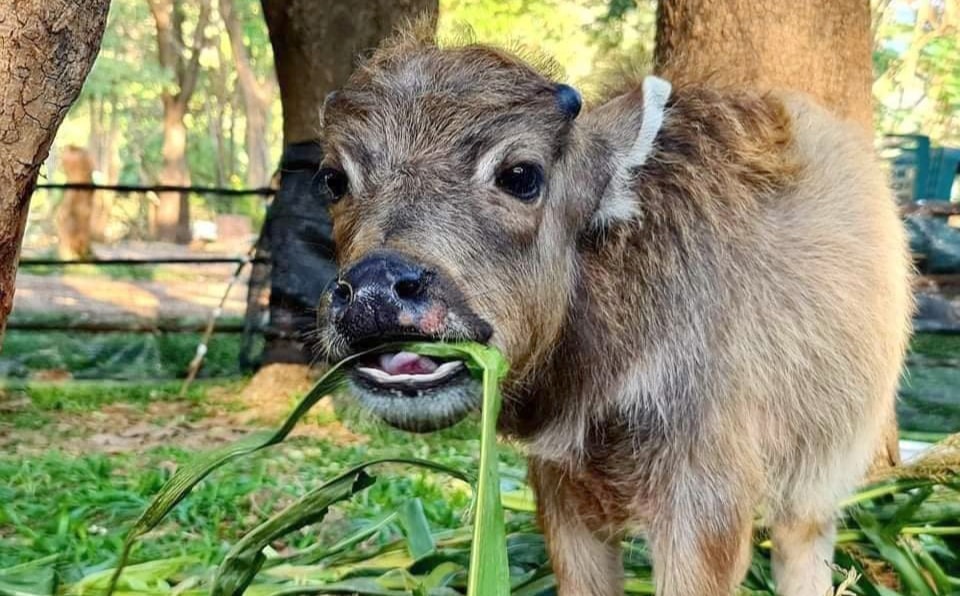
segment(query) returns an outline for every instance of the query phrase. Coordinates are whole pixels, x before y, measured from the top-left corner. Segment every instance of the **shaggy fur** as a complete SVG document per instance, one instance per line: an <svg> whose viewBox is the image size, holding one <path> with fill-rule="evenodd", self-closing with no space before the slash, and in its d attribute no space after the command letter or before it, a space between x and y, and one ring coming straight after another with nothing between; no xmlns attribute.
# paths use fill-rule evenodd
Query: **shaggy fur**
<svg viewBox="0 0 960 596"><path fill-rule="evenodd" d="M749 562L751 521L759 509L773 526L776 582L781 596L820 596L829 587L835 506L862 476L893 405L911 314L906 243L895 207L864 134L803 98L715 88L672 78L660 128L642 161L630 162L644 123L658 120L644 113L644 84L632 87L571 121L555 105L553 80L502 50L474 45L445 49L408 32L378 50L326 106L324 136L328 165L346 170L351 192L332 207L340 263L346 268L374 250L394 250L444 273L471 309L493 327L492 341L512 362L500 430L529 445L530 475L562 596L622 594L619 542L627 529L643 525L649 534L659 595L710 596L733 593ZM494 186L495 172L518 161L540 163L548 180L540 199L523 204ZM334 326L321 322L334 358L349 348Z"/></svg>

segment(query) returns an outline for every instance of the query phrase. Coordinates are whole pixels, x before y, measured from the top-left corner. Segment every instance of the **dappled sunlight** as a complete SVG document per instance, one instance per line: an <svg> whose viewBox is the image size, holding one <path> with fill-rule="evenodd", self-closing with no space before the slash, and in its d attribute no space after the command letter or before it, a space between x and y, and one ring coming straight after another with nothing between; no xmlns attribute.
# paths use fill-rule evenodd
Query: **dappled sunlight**
<svg viewBox="0 0 960 596"><path fill-rule="evenodd" d="M63 285L85 298L114 305L137 315L147 317L156 317L158 313L158 296L151 292L129 282L92 278L77 278L66 276L59 279Z"/></svg>

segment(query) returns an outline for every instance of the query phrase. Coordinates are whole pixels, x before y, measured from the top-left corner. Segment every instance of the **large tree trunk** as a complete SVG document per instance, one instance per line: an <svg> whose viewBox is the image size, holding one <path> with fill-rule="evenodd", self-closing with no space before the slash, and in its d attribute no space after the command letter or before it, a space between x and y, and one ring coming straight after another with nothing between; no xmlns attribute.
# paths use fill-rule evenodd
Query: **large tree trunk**
<svg viewBox="0 0 960 596"><path fill-rule="evenodd" d="M794 89L806 92L840 115L863 124L866 129L872 131L872 44L870 7L868 0L853 0L784 2L779 0L661 0L658 4L655 61L657 69L668 77L673 73L708 75L721 84ZM878 449L874 466L890 466L899 462L898 436L895 412L891 411L883 443Z"/></svg>
<svg viewBox="0 0 960 596"><path fill-rule="evenodd" d="M66 113L77 97L99 49L110 0L87 0L81 3L64 0L3 0L0 4L0 342L7 317L12 307L17 263L30 200L41 164L48 155L51 142Z"/></svg>
<svg viewBox="0 0 960 596"><path fill-rule="evenodd" d="M199 62L200 54L206 42L204 32L209 19L210 7L209 0L199 0L200 12L195 26L192 44L187 44L184 39L183 28L184 17L181 0L148 0L157 31L158 57L161 67L172 71L176 85L164 91L162 96L164 115L163 165L158 180L160 185L187 186L190 182L189 168L186 160L187 134L184 118L198 79L200 66ZM188 197L185 193L165 192L160 194L151 223L151 231L157 239L187 244L190 240L190 225Z"/></svg>
<svg viewBox="0 0 960 596"><path fill-rule="evenodd" d="M424 14L437 15L438 0L370 0L363 2L344 2L340 0L261 0L273 47L284 116L284 144L315 139L319 125L319 109L326 94L342 85L350 75L360 52L374 48L401 23Z"/></svg>
<svg viewBox="0 0 960 596"><path fill-rule="evenodd" d="M798 89L810 94L841 115L872 127L872 57L871 14L868 0L854 0L785 2L778 0L661 0L658 7L655 58L657 68L712 75L717 82Z"/></svg>
<svg viewBox="0 0 960 596"><path fill-rule="evenodd" d="M302 343L302 334L314 329L316 305L323 290L336 272L330 221L326 209L317 207L315 176L321 156L316 140L319 128L319 110L327 93L343 85L354 68L358 54L374 48L402 22L427 14L436 19L438 0L374 0L351 3L338 0L261 0L274 52L283 110L285 147L279 193L271 205L265 227L271 252L270 325L264 362L307 362L313 357Z"/></svg>

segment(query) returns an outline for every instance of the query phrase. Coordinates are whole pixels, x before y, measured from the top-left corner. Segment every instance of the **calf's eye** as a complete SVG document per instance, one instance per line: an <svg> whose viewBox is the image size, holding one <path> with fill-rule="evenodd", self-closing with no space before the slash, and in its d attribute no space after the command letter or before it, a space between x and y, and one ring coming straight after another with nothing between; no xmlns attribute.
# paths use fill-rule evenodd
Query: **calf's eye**
<svg viewBox="0 0 960 596"><path fill-rule="evenodd" d="M335 202L342 198L349 191L349 181L345 173L341 170L334 168L328 167L320 170L318 174L318 180L322 186L321 189L325 189L330 195L331 201Z"/></svg>
<svg viewBox="0 0 960 596"><path fill-rule="evenodd" d="M505 192L523 201L533 201L539 196L543 185L543 171L540 166L532 163L518 163L500 170L495 179L496 186Z"/></svg>

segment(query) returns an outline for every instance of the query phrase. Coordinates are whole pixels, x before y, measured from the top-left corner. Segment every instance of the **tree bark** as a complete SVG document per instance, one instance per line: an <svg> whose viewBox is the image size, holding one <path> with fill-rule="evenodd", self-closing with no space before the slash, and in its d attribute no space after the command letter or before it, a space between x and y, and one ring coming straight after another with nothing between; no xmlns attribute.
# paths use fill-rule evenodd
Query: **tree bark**
<svg viewBox="0 0 960 596"><path fill-rule="evenodd" d="M842 116L859 123L872 132L872 45L870 5L866 0L853 0L784 2L780 0L660 0L658 5L655 59L656 69L668 78L674 75L708 76L720 84L756 86L761 89L782 88L804 91ZM898 464L900 459L895 411L890 412L885 434L874 460L874 468Z"/></svg>
<svg viewBox="0 0 960 596"><path fill-rule="evenodd" d="M7 316L12 308L17 264L30 200L41 164L47 156L54 136L69 108L75 101L98 52L105 26L109 0L88 0L81 3L62 0L4 0L0 5L0 344Z"/></svg>
<svg viewBox="0 0 960 596"><path fill-rule="evenodd" d="M343 85L353 70L358 55L374 48L403 22L427 14L436 20L438 0L373 0L351 3L338 0L261 0L274 52L284 120L284 150L279 191L268 211L264 232L270 251L270 318L264 362L308 362L316 358L303 344L302 335L315 327L315 308L322 291L336 271L330 220L325 208L319 208L315 177L321 155L316 139L319 134L319 110L327 93Z"/></svg>
<svg viewBox="0 0 960 596"><path fill-rule="evenodd" d="M110 96L92 97L89 102L90 118L90 126L88 146L94 169L99 169L102 176L101 182L108 185L117 183L119 176L119 158L117 142L119 131L119 125L115 104ZM94 241L106 242L113 203L113 193L101 192L95 194L91 226L91 236Z"/></svg>
<svg viewBox="0 0 960 596"><path fill-rule="evenodd" d="M354 67L358 54L374 48L404 21L424 14L437 15L438 0L371 0L363 2L344 2L340 0L261 0L273 47L284 117L284 144L289 144L317 138L319 124L319 109L326 94L344 84Z"/></svg>
<svg viewBox="0 0 960 596"><path fill-rule="evenodd" d="M92 254L91 246L94 205L94 192L90 190L69 189L65 191L57 211L58 253L61 259L89 258ZM60 159L68 183L92 184L94 165L90 153L85 149L71 145L65 148Z"/></svg>
<svg viewBox="0 0 960 596"><path fill-rule="evenodd" d="M176 85L162 94L164 114L164 137L162 149L163 163L157 182L162 185L186 186L190 184L190 173L186 159L187 135L184 118L199 77L200 54L206 42L204 32L210 16L210 0L199 0L200 12L195 28L192 44L187 45L183 33L183 16L181 0L149 0L150 7L156 26L158 46L158 59L162 68L172 71ZM190 242L190 222L188 197L185 193L167 192L160 194L151 223L151 231L157 239L184 244Z"/></svg>
<svg viewBox="0 0 960 596"><path fill-rule="evenodd" d="M219 0L219 10L227 31L245 114L245 145L248 158L247 171L247 185L252 188L262 187L268 184L272 174L267 136L268 118L273 86L270 82L261 82L256 76L251 65L247 49L244 43L241 23L236 13L233 0Z"/></svg>
<svg viewBox="0 0 960 596"><path fill-rule="evenodd" d="M738 85L754 85L764 88L789 88L804 91L843 116L855 120L872 129L872 46L870 5L866 0L853 0L784 2L780 0L661 0L658 5L655 62L658 70L711 76L718 83Z"/></svg>

